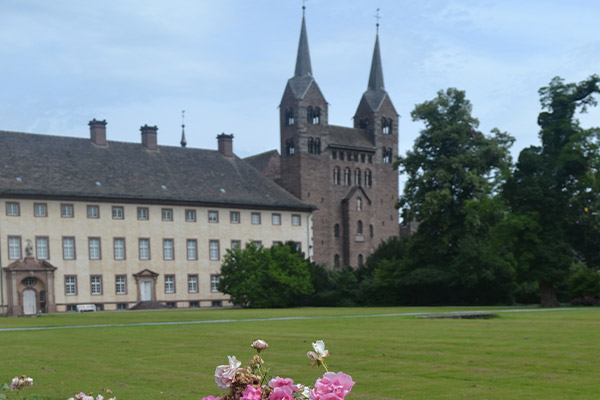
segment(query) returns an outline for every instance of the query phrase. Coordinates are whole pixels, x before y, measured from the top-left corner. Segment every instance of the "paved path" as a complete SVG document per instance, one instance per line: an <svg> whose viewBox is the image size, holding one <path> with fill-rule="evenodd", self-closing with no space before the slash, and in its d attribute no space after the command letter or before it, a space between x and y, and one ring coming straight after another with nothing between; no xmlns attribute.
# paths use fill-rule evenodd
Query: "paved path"
<svg viewBox="0 0 600 400"><path fill-rule="evenodd" d="M466 314L478 314L528 312L541 312L562 311L581 310L581 308L557 308L543 309L538 308L534 309L498 309L476 310L449 312L425 312L403 313L363 314L356 315L306 316L241 319L232 319L189 321L163 322L126 323L116 324L103 324L60 326L34 327L0 328L0 332L31 331L66 329L94 328L105 327L125 327L148 326L182 325L205 324L230 323L245 322L279 321L298 320L339 319L366 318L389 317L418 316L439 316L443 315L448 316Z"/></svg>

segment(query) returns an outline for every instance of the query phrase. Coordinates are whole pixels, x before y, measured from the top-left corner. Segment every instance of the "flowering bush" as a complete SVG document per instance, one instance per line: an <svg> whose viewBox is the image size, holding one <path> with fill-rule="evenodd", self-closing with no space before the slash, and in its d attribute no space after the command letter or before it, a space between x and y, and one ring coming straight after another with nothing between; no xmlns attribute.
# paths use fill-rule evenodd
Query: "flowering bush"
<svg viewBox="0 0 600 400"><path fill-rule="evenodd" d="M33 386L33 379L25 375L21 375L12 379L10 386L6 383L4 383L0 386L0 390L5 391L9 390L14 393L14 398L20 398L21 392L22 390L27 388ZM31 394L23 395L23 399L39 400L39 396ZM0 399L4 400L8 398L4 393L0 393Z"/></svg>
<svg viewBox="0 0 600 400"><path fill-rule="evenodd" d="M104 396L102 394L98 394L95 398L92 393L87 394L83 392L81 392L66 400L104 400ZM109 389L100 389L107 394L112 394L111 390ZM110 398L106 400L117 400L115 396Z"/></svg>
<svg viewBox="0 0 600 400"><path fill-rule="evenodd" d="M278 377L268 378L269 370L265 369L264 361L259 354L270 346L262 340L257 340L250 345L257 351L247 367L242 367L241 362L237 360L235 356L228 356L229 364L217 366L215 372L215 381L219 389L230 389L219 397L211 395L201 400L337 400L343 400L350 392L355 383L350 376L342 372L335 373L329 372L325 360L330 355L322 339L312 343L314 351L308 351L307 356L312 362L312 366L322 366L326 371L322 377L317 379L313 388L300 384L294 384L293 379Z"/></svg>

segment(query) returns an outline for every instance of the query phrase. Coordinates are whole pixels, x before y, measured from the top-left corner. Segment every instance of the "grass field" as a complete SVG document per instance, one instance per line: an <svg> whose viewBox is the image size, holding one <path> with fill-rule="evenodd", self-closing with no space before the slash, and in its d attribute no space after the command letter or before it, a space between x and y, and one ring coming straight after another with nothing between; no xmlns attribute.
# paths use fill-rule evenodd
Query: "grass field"
<svg viewBox="0 0 600 400"><path fill-rule="evenodd" d="M227 355L235 355L245 364L254 353L249 344L259 337L271 344L264 357L275 375L292 377L296 382L312 384L323 372L310 367L306 355L313 341L323 338L331 354L328 363L331 370L349 373L357 383L348 399L547 399L600 399L600 308L590 308L544 312L500 313L498 318L483 320L426 319L409 316L368 316L375 314L413 313L426 312L439 313L455 310L446 308L328 308L323 309L245 310L184 310L47 315L37 318L0 318L0 328L46 326L62 327L76 325L228 320L233 322L167 325L94 327L0 332L2 359L0 366L0 382L10 380L14 375L25 374L34 377L35 385L30 392L42 395L44 399L65 399L79 390L96 392L103 387L110 387L120 400L151 399L199 399L208 394L219 394L213 379L215 365L227 363ZM313 319L251 320L275 317L318 317ZM361 314L361 318L336 318Z"/></svg>

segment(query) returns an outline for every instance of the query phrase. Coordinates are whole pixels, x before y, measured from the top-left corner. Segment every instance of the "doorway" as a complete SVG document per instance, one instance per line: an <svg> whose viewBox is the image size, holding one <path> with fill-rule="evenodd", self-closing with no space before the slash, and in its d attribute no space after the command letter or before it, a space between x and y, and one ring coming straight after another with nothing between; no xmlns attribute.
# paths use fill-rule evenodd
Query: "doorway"
<svg viewBox="0 0 600 400"><path fill-rule="evenodd" d="M140 282L141 290L141 301L152 301L152 286L153 282L151 281L142 281Z"/></svg>
<svg viewBox="0 0 600 400"><path fill-rule="evenodd" d="M24 315L35 315L37 311L36 302L36 294L34 290L30 289L27 289L23 291L23 311Z"/></svg>

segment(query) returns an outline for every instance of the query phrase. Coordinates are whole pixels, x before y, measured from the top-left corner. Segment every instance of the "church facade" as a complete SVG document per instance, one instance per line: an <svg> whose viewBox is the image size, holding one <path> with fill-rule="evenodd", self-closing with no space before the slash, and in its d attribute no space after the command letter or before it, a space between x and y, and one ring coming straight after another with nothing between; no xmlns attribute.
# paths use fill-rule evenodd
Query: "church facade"
<svg viewBox="0 0 600 400"><path fill-rule="evenodd" d="M287 82L280 105L280 158L276 161L272 151L248 159L254 166L302 201L314 205L316 209L313 214L313 261L335 267L361 265L382 240L398 235L398 213L395 207L398 195L398 173L392 166L398 147L398 114L384 86L379 40L377 34L367 88L360 99L354 117L354 127L344 127L328 124L328 104L313 75L305 19L303 15L294 76ZM275 172L274 166L278 166L279 174Z"/></svg>

